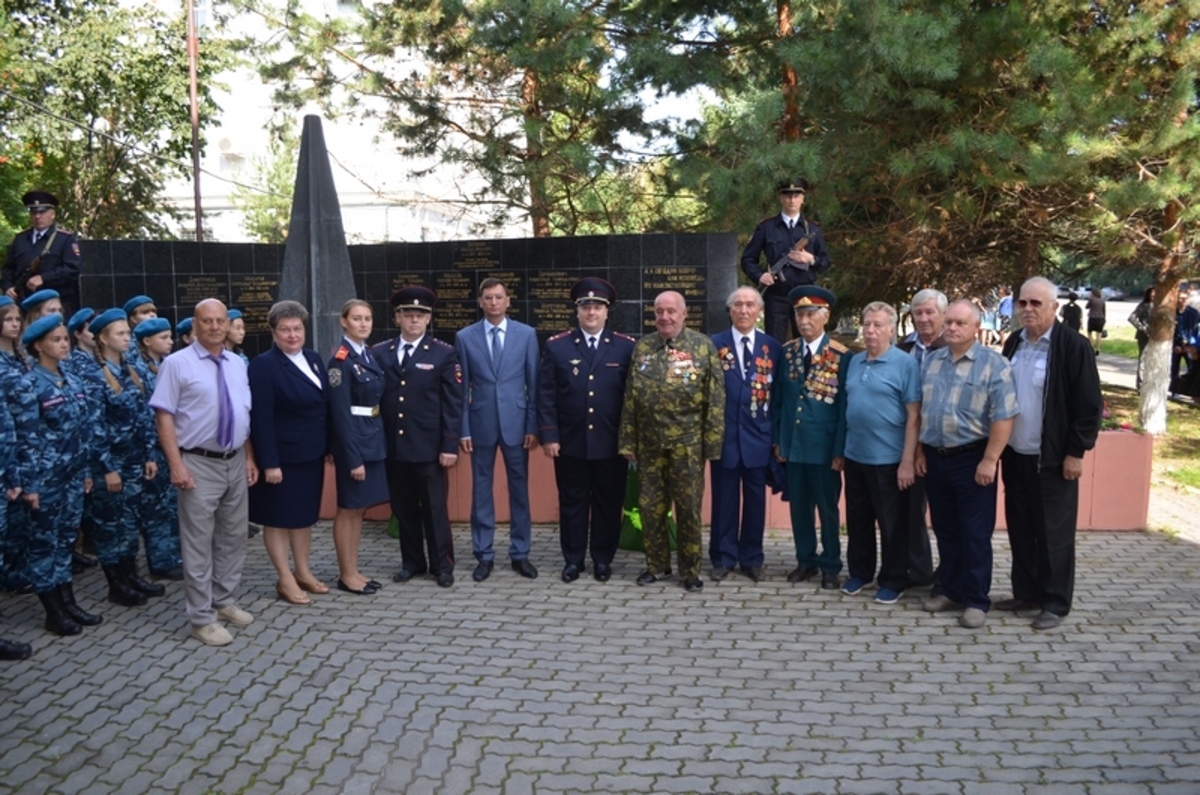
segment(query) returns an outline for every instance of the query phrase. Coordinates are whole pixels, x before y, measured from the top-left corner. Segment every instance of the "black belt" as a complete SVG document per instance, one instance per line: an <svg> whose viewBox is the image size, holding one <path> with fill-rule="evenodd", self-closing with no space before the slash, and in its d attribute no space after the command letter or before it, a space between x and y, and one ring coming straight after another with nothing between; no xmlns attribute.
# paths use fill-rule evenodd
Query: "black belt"
<svg viewBox="0 0 1200 795"><path fill-rule="evenodd" d="M928 445L925 446L934 451L940 457L950 457L980 449L986 446L988 439L980 439L960 446L954 447L936 447Z"/></svg>
<svg viewBox="0 0 1200 795"><path fill-rule="evenodd" d="M207 458L222 460L227 460L235 456L239 450L225 452L213 451L202 448L190 448L188 449L181 449L181 452L198 455Z"/></svg>

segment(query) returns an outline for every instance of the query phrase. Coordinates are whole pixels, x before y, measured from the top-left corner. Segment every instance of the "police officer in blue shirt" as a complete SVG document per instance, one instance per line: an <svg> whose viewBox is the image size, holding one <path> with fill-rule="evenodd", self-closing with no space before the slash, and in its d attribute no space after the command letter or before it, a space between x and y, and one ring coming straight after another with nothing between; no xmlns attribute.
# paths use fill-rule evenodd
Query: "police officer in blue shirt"
<svg viewBox="0 0 1200 795"><path fill-rule="evenodd" d="M549 338L542 352L538 382L538 435L545 454L554 460L560 512L560 540L565 563L561 579L572 583L585 569L585 554L589 549L589 523L591 529L590 548L595 579L602 582L611 578L612 564L618 545L628 462L616 450L626 379L636 339L607 329L608 308L616 301L616 289L604 279L586 276L571 288L571 300L575 303L579 326Z"/></svg>
<svg viewBox="0 0 1200 795"><path fill-rule="evenodd" d="M789 292L798 286L814 284L818 276L829 270L830 261L820 227L801 214L809 184L802 176L783 181L778 186L781 213L760 222L743 252L741 262L743 271L763 293L765 304L765 332L782 343L794 337L792 322L792 306L788 299Z"/></svg>

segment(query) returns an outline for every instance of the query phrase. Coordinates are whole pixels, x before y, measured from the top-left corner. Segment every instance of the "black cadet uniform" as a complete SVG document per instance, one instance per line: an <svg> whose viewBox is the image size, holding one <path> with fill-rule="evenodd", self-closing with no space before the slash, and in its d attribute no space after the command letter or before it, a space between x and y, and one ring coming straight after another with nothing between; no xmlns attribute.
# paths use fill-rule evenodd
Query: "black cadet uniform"
<svg viewBox="0 0 1200 795"><path fill-rule="evenodd" d="M440 454L458 454L464 398L462 371L455 348L426 334L411 349L403 366L399 360L406 344L401 336L372 347L370 356L384 368L385 386L381 406L387 440L387 473L391 507L399 525L403 581L428 571L438 576L439 584L451 584L454 562L451 530L447 507L448 477L439 460ZM401 289L391 298L393 307L431 311L437 296L426 287L414 286ZM428 561L422 539L428 550Z"/></svg>
<svg viewBox="0 0 1200 795"><path fill-rule="evenodd" d="M596 351L591 350L584 332L577 327L550 338L543 347L538 380L538 433L541 444L559 443L560 451L554 461L560 513L560 541L566 565L585 571L585 554L589 549L589 513L591 521L590 550L596 579L603 581L611 577L611 567L618 545L628 463L616 449L626 378L636 340L605 327L596 336ZM571 297L577 306L591 301L610 305L616 301L615 289L601 278L583 278L572 287Z"/></svg>
<svg viewBox="0 0 1200 795"><path fill-rule="evenodd" d="M79 244L74 232L59 227L56 223L43 230L37 242L33 241L34 229L26 229L16 235L8 247L5 263L0 274L0 292L6 291L24 280L35 260L40 259L38 274L44 282L39 289L51 289L57 291L64 306L64 318L79 307L79 276L82 262ZM30 191L23 196L22 200L30 210L56 208L59 202L53 195L40 191ZM37 290L25 288L18 291L18 302Z"/></svg>

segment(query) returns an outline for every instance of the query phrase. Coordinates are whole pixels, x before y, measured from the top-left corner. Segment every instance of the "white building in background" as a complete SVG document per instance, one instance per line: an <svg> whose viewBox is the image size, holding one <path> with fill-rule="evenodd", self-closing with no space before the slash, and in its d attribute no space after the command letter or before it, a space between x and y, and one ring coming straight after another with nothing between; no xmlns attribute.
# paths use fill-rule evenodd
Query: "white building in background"
<svg viewBox="0 0 1200 795"><path fill-rule="evenodd" d="M298 139L305 114L323 116L323 128L348 243L412 242L487 237L522 237L531 234L527 217L512 217L506 225L479 231L487 222L486 215L467 200L479 183L454 167L443 165L417 180L410 176L415 167L428 165L398 155L394 139L379 129L373 118L325 118L319 107L292 112ZM271 98L272 90L250 66L219 78L228 88L214 94L221 113L218 122L206 131L206 146L201 156L201 199L206 239L224 242L242 242L251 240L242 226L241 214L230 198L237 183L250 184L254 181L254 162L269 158L269 122L278 115ZM190 179L168 182L165 198L181 211L180 238L195 237L193 184ZM331 16L355 13L355 4L341 0L305 0L306 12ZM232 26L239 32L265 38L268 34L258 17L240 16ZM196 0L201 59L209 20L209 0Z"/></svg>

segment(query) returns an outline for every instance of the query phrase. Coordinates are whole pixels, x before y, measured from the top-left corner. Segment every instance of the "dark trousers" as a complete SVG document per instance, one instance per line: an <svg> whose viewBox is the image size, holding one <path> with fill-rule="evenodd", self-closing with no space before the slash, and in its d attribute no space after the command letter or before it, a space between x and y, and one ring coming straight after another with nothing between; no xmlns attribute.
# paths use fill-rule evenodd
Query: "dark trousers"
<svg viewBox="0 0 1200 795"><path fill-rule="evenodd" d="M447 504L447 472L438 462L414 463L386 461L390 506L397 519L403 566L415 573L452 573L454 569L453 546Z"/></svg>
<svg viewBox="0 0 1200 795"><path fill-rule="evenodd" d="M878 583L879 587L902 591L908 587L909 517L909 490L901 490L897 483L898 464L882 465L868 465L847 459L845 465L846 520L848 538L846 558L849 575L868 583L875 579L876 559L876 541L875 528L878 523L881 550Z"/></svg>
<svg viewBox="0 0 1200 795"><path fill-rule="evenodd" d="M839 531L840 527L838 505L842 484L842 474L832 470L829 464L802 464L788 462L786 466L790 503L790 516L799 566L816 566L825 574L837 574L842 568ZM814 508L820 516L821 530L821 555L816 554L817 543L814 516Z"/></svg>
<svg viewBox="0 0 1200 795"><path fill-rule="evenodd" d="M558 489L560 520L560 540L565 563L584 568L585 554L590 550L593 563L612 564L618 546L624 497L629 463L621 456L591 460L561 454L554 459L555 477ZM590 546L589 541L589 516L590 520Z"/></svg>
<svg viewBox="0 0 1200 795"><path fill-rule="evenodd" d="M782 344L795 337L793 315L793 308L788 301L786 294L780 295L774 293L769 289L763 294L764 304L764 331L777 340Z"/></svg>
<svg viewBox="0 0 1200 795"><path fill-rule="evenodd" d="M976 469L983 457L984 447L948 457L940 457L935 449L925 444L924 449L927 464L926 491L940 557L938 572L941 594L968 607L978 608L986 612L990 607L990 591L993 565L991 537L995 527L998 485L980 486L974 480Z"/></svg>
<svg viewBox="0 0 1200 795"><path fill-rule="evenodd" d="M736 468L723 468L720 461L714 461L711 466L712 508L709 554L712 565L732 569L738 566L745 568L762 566L764 561L763 542L766 507L766 467L747 467L739 463Z"/></svg>
<svg viewBox="0 0 1200 795"><path fill-rule="evenodd" d="M931 584L934 580L934 571L931 546L926 516L928 505L926 494L925 477L916 477L913 484L908 490L909 509L908 526L908 579L911 584L918 585Z"/></svg>
<svg viewBox="0 0 1200 795"><path fill-rule="evenodd" d="M1070 612L1073 596L1078 496L1078 480L1068 481L1062 477L1061 465L1038 470L1038 456L1020 454L1007 447L1002 456L1006 516L1012 555L1012 589L1015 598L1037 604L1044 610L1064 617Z"/></svg>

